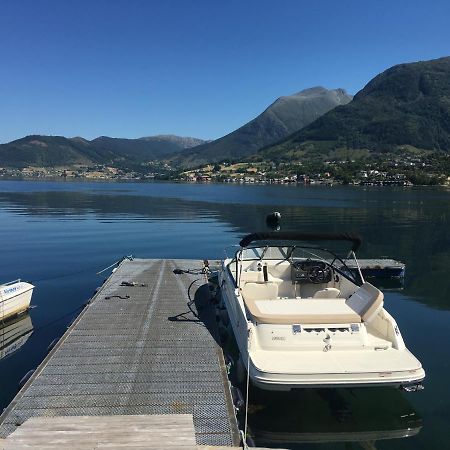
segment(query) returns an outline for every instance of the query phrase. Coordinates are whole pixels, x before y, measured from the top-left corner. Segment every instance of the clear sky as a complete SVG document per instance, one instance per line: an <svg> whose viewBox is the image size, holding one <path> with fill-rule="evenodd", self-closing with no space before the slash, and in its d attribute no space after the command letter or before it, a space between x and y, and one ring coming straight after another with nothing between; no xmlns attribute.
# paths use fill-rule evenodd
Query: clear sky
<svg viewBox="0 0 450 450"><path fill-rule="evenodd" d="M5 142L30 134L49 134L93 138L100 135L120 137L138 137L159 134L174 134L211 139L228 133L256 116L279 96L291 94L312 86L341 87L352 93L357 92L376 74L395 64L450 55L450 1L384 0L315 0L88 0L0 0L0 142Z"/></svg>

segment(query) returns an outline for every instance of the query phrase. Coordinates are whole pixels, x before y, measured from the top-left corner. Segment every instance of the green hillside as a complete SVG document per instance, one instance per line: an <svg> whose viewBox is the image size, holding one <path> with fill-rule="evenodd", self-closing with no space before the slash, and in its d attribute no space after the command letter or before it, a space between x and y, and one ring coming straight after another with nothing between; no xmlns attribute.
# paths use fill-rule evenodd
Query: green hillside
<svg viewBox="0 0 450 450"><path fill-rule="evenodd" d="M119 161L123 164L131 164L166 158L196 144L206 142L198 139L173 136L155 136L136 139L122 139L103 136L90 141L79 137L73 138L68 138L60 136L45 136L31 135L0 146L0 167L23 167L27 166L48 167L83 165L88 165L96 163L107 164L113 164Z"/></svg>
<svg viewBox="0 0 450 450"><path fill-rule="evenodd" d="M226 136L184 152L172 160L176 163L189 166L229 159L240 159L256 152L263 147L279 141L294 132L311 123L325 113L339 105L346 104L353 98L342 89L329 90L322 87L314 87L289 96L282 97L278 99L256 118Z"/></svg>
<svg viewBox="0 0 450 450"><path fill-rule="evenodd" d="M348 105L340 106L324 115L308 126L290 136L284 141L261 151L260 157L277 159L305 154L337 152L346 149L363 149L375 152L391 152L402 146L410 146L420 149L450 151L450 57L435 60L397 65L376 76L359 92Z"/></svg>
<svg viewBox="0 0 450 450"><path fill-rule="evenodd" d="M86 164L94 162L99 162L111 158L107 153L91 148L88 141L80 138L69 139L64 137L56 136L40 136L34 135L22 138L9 143L0 145L0 166L10 167L37 166L43 166L48 167L81 164Z"/></svg>

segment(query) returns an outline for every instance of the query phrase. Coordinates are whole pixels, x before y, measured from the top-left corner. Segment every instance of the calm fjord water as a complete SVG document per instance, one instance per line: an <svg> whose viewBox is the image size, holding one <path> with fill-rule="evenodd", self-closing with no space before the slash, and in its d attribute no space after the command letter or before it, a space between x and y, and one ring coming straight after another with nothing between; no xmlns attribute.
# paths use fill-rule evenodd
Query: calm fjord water
<svg viewBox="0 0 450 450"><path fill-rule="evenodd" d="M288 397L290 406L280 397L254 396L250 416L250 424L257 443L268 447L299 448L371 448L437 449L450 448L450 392L448 384L450 354L448 325L450 317L450 191L445 189L397 188L196 185L161 183L106 183L30 181L0 181L0 282L22 277L35 283L31 314L34 332L19 350L0 360L0 407L5 407L17 391L19 380L27 371L36 367L44 357L50 343L62 334L83 303L89 299L103 279L94 273L126 255L148 258L222 258L224 247L236 244L244 234L265 228L264 217L275 209L283 214L282 228L286 230L359 231L364 241L359 257L394 257L408 264L405 289L385 291L386 307L396 318L408 346L422 362L427 372L426 389L414 395L391 390L313 390L294 393ZM400 439L405 433L415 436Z"/></svg>

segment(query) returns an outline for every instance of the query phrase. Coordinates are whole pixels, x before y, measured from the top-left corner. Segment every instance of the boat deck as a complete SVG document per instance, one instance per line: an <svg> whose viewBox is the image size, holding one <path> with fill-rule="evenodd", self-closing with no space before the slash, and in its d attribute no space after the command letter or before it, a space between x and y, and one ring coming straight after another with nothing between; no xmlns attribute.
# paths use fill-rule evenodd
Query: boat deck
<svg viewBox="0 0 450 450"><path fill-rule="evenodd" d="M209 288L201 271L203 263L195 260L125 260L104 284L0 417L0 437L4 438L31 417L192 414L197 444L231 446L238 444L238 430L228 384L222 352L217 342L218 336L213 309L209 303ZM188 309L187 304L190 298L194 299L199 319ZM192 273L174 274L176 268L189 269ZM136 285L122 286L123 282Z"/></svg>

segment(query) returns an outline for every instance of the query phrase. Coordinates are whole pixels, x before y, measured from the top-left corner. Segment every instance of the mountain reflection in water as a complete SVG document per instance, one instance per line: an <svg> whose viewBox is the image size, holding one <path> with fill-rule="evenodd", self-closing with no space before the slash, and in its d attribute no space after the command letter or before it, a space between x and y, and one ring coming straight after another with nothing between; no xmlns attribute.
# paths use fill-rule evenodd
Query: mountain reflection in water
<svg viewBox="0 0 450 450"><path fill-rule="evenodd" d="M450 309L450 279L447 275L447 269L450 265L450 213L449 196L444 192L429 190L418 191L405 189L375 189L367 191L357 188L348 188L345 196L338 198L334 189L318 188L309 189L274 186L254 187L262 189L259 197L255 195L253 187L240 187L240 194L248 190L257 203L247 204L225 196L227 189L219 190L222 196L209 201L191 200L202 196L185 195L185 185L177 185L179 197L155 197L153 193L144 192L141 184L130 185L128 190L118 183L117 193L109 183L107 192L66 191L0 192L0 204L10 212L43 221L54 219L61 221L95 221L102 224L117 224L125 237L125 224L153 224L148 229L155 238L158 234L170 238L162 229L157 231L157 223L170 221L173 225L169 228L172 233L193 233L196 245L207 248L208 252L201 255L191 253L190 257L221 257L223 248L238 241L218 233L214 236L205 235L201 224L210 223L208 234L215 230L214 223L228 224L228 231L240 237L246 233L266 229L265 218L271 210L267 203L268 199L272 200L283 217L281 224L283 230L345 231L356 230L362 235L364 243L359 253L360 258L392 257L407 263L406 274L407 278L406 293L416 299L439 308ZM283 203L287 202L283 194L287 192L292 204L279 205L273 191L280 194ZM305 199L291 195L296 191L302 193L314 191L315 197ZM140 254L151 250L142 242ZM172 251L172 246L166 246L166 253ZM205 190L216 188L205 184ZM173 185L167 184L174 196ZM198 225L193 231L188 225ZM204 236L205 243L198 242ZM200 248L192 248L193 253Z"/></svg>

